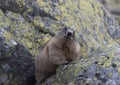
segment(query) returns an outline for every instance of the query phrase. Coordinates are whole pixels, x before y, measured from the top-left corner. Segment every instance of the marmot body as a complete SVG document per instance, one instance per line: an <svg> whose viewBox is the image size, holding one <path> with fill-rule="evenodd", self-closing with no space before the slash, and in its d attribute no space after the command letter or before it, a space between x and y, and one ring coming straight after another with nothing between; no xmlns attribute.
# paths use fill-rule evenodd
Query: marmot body
<svg viewBox="0 0 120 85"><path fill-rule="evenodd" d="M55 73L56 70L58 66L62 64L66 64L79 58L79 54L80 48L79 44L76 40L75 35L75 31L74 31L71 29L66 27L66 28L63 29L58 32L46 45L43 49L37 57L36 55L35 62L35 70L36 80L41 82L51 75L51 74Z"/></svg>

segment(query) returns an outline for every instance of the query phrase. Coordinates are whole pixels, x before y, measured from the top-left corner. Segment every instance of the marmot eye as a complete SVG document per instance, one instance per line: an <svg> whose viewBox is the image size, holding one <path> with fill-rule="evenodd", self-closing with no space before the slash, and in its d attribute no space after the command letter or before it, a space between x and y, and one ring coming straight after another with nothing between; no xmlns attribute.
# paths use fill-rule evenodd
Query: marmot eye
<svg viewBox="0 0 120 85"><path fill-rule="evenodd" d="M67 27L65 27L64 30L67 30Z"/></svg>

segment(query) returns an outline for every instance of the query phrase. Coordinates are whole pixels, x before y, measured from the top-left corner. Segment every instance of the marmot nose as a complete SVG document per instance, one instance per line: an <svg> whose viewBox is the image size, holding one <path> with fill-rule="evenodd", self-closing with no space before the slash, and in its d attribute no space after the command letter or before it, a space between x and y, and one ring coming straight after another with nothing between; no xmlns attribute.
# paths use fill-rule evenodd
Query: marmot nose
<svg viewBox="0 0 120 85"><path fill-rule="evenodd" d="M66 31L66 36L69 37L73 36L74 32L73 30L69 29Z"/></svg>
<svg viewBox="0 0 120 85"><path fill-rule="evenodd" d="M72 36L72 32L68 32L67 35L68 37Z"/></svg>

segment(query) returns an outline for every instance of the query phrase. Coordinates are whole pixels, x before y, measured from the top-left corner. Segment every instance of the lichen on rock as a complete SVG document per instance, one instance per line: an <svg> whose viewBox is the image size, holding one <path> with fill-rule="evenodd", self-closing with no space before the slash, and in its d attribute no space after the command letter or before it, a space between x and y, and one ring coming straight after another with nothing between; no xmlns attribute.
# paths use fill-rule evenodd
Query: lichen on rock
<svg viewBox="0 0 120 85"><path fill-rule="evenodd" d="M120 28L118 24L113 17L109 16L107 12L99 2L95 0L77 0L73 1L67 0L29 0L20 0L16 1L10 0L1 0L0 3L0 84L7 85L11 84L14 85L25 85L26 80L30 75L34 74L34 56L38 54L40 49L44 47L44 46L55 34L60 28L67 26L74 28L76 31L77 40L78 40L81 47L80 54L80 60L71 63L67 65L63 65L58 68L56 74L48 78L43 84L54 85L80 85L78 84L86 85L88 84L93 85L97 85L101 84L106 85L118 85L120 80L120 67L119 63L120 53Z"/></svg>

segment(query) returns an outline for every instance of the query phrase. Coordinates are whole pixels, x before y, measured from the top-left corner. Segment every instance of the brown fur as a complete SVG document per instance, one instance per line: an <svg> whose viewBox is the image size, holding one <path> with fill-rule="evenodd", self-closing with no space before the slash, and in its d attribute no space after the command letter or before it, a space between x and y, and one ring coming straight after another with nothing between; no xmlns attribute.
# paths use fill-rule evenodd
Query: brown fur
<svg viewBox="0 0 120 85"><path fill-rule="evenodd" d="M35 62L35 66L36 76L36 80L40 81L40 82L44 80L52 74L55 73L56 70L59 65L69 63L71 61L73 61L79 58L79 54L80 48L79 44L76 40L75 38L75 34L73 35L71 39L67 39L63 36L65 36L65 30L63 29L49 41L43 49L37 57L36 55Z"/></svg>

